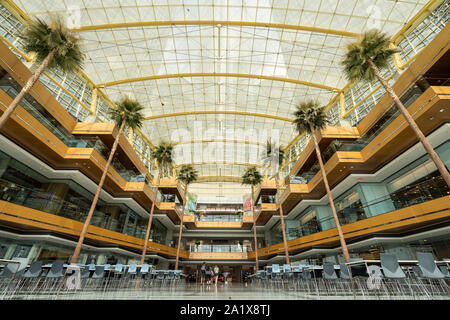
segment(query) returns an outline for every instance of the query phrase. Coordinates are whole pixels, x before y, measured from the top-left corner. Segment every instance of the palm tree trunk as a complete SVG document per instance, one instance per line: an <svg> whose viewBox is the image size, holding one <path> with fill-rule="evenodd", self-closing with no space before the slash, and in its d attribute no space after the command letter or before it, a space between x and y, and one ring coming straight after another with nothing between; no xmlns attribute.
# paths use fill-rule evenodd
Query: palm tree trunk
<svg viewBox="0 0 450 320"><path fill-rule="evenodd" d="M180 225L179 235L177 249L176 259L175 270L178 270L179 259L179 255L180 251L181 241L183 225L185 208L186 204L184 200L183 203L183 205L181 218ZM188 184L186 184L185 192L184 195L184 199L186 199L187 195L188 188Z"/></svg>
<svg viewBox="0 0 450 320"><path fill-rule="evenodd" d="M158 175L157 184L154 197L153 200L150 214L146 233L144 240L144 245L142 254L140 262L140 266L144 264L145 257L147 250L149 238L151 227L154 210L155 205L157 198L158 191L160 183L161 170L159 168L158 173Z"/></svg>
<svg viewBox="0 0 450 320"><path fill-rule="evenodd" d="M282 231L284 247L286 259L286 264L290 264L289 254L287 240L285 227L283 211L281 201L279 205L280 212L280 216ZM277 172L275 179L276 179L276 187L277 191L278 201L280 201L280 192L278 182L279 177L279 173Z"/></svg>
<svg viewBox="0 0 450 320"><path fill-rule="evenodd" d="M77 263L81 248L83 242L92 217L95 209L104 183L107 175L107 173L118 145L120 136L124 128L126 122L126 118L124 118L121 125L118 133L116 137L107 162L103 172L102 176L98 185L97 190L90 208L87 218L85 222L76 247L73 255L70 263Z"/></svg>
<svg viewBox="0 0 450 320"><path fill-rule="evenodd" d="M255 253L256 267L256 271L260 270L259 269L258 249L257 241L256 224L255 208L254 199L254 187L252 184L251 189L251 199L252 209L254 224L253 228L254 232L254 244L255 248L254 249Z"/></svg>
<svg viewBox="0 0 450 320"><path fill-rule="evenodd" d="M414 132L436 166L449 187L450 187L450 174L445 165L434 150L432 146L428 140L420 129L417 124L412 117L391 87L384 78L378 68L372 60L368 59L369 65L384 88L389 95L393 100L397 107L401 112L411 128Z"/></svg>
<svg viewBox="0 0 450 320"><path fill-rule="evenodd" d="M350 262L349 261L349 254L344 237L339 220L337 214L327 178L318 143L312 125L310 124L311 133L315 146L316 153L319 163L321 170L322 176L326 190L330 205L335 222L338 233L341 246L346 263Z"/></svg>
<svg viewBox="0 0 450 320"><path fill-rule="evenodd" d="M13 113L20 102L31 89L40 77L54 57L56 55L57 49L53 49L47 56L42 63L35 72L29 79L26 84L4 112L0 118L0 130L3 126Z"/></svg>

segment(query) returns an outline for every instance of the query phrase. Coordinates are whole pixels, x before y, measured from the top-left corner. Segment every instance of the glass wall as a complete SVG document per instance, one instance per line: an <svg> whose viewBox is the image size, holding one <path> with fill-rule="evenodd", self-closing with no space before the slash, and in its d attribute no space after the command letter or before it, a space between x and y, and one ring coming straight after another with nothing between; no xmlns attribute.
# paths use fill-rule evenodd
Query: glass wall
<svg viewBox="0 0 450 320"><path fill-rule="evenodd" d="M380 260L380 253L388 253L395 254L399 260L417 260L417 252L427 252L432 253L437 261L450 258L450 235L446 234L445 235L427 236L419 236L421 239L410 240L406 241L400 239L396 240L389 239L383 240L379 239L368 245L362 245L349 249L350 258L353 259L357 258L371 260ZM330 252L319 254L316 253L306 254L301 258L292 257L291 261L293 265L302 265L330 263L337 264L346 262L341 252L335 253Z"/></svg>
<svg viewBox="0 0 450 320"><path fill-rule="evenodd" d="M403 39L396 45L400 50L400 54L403 64L407 62L417 54L422 49L433 40L446 25L450 18L450 4L445 1L434 10ZM369 113L382 97L385 91L378 81L375 80L371 82L360 81L348 89L345 93L345 111L349 113L346 118L352 126L356 125ZM305 134L286 151L286 161L287 165L282 172L283 178L289 173L295 163L295 159L305 147L309 139ZM389 65L383 72L384 76L388 78L388 83L392 85L403 71L395 68L392 59ZM331 107L327 113L330 121L330 125L334 125L338 122L340 114L339 111L339 98Z"/></svg>

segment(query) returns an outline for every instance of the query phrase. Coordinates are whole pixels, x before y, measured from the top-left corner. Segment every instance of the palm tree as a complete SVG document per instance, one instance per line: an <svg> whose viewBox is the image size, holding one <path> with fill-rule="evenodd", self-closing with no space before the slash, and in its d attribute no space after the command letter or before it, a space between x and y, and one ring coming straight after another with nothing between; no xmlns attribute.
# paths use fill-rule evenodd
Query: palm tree
<svg viewBox="0 0 450 320"><path fill-rule="evenodd" d="M251 185L251 201L252 209L254 224L253 228L254 232L255 255L256 263L256 270L259 270L258 250L257 246L256 225L255 209L254 200L254 187L261 183L262 179L262 176L256 167L249 167L245 172L243 176L242 177L242 184L247 185Z"/></svg>
<svg viewBox="0 0 450 320"><path fill-rule="evenodd" d="M74 252L72 256L71 263L77 263L81 248L83 242L93 214L95 209L105 180L114 155L118 146L120 136L124 129L125 125L132 129L141 128L145 116L142 113L143 107L138 102L125 97L117 105L117 109L111 109L109 112L110 117L119 128L119 132L117 134L108 159L101 178L87 217Z"/></svg>
<svg viewBox="0 0 450 320"><path fill-rule="evenodd" d="M82 68L84 56L80 48L80 39L74 34L69 31L60 18L56 17L51 20L50 24L40 19L30 22L20 36L24 43L24 50L27 52L36 52L36 60L40 65L32 76L28 80L26 84L8 107L0 118L0 130L13 113L21 101L34 85L45 70L59 69L64 72L72 72Z"/></svg>
<svg viewBox="0 0 450 320"><path fill-rule="evenodd" d="M275 177L278 201L280 202L279 208L280 212L280 216L282 231L286 260L286 264L290 264L289 254L286 233L284 219L283 210L281 202L281 194L278 182L279 180L279 172L280 168L283 163L284 159L284 146L279 146L272 150L272 144L270 140L268 140L266 146L266 153L263 158L265 163L273 163L278 156L278 163L276 163L274 168L275 172Z"/></svg>
<svg viewBox="0 0 450 320"><path fill-rule="evenodd" d="M449 187L450 187L450 174L445 165L434 150L432 146L396 94L383 76L380 71L388 66L390 57L399 50L390 47L389 37L384 33L378 30L374 29L365 32L358 41L347 46L347 52L342 62L347 79L353 82L362 80L371 81L376 77L385 89L412 129L436 166Z"/></svg>
<svg viewBox="0 0 450 320"><path fill-rule="evenodd" d="M154 195L149 219L146 234L144 240L144 245L140 262L141 266L144 262L147 250L151 227L154 210L155 205L157 200L157 196L160 183L160 179L163 174L167 175L168 168L172 165L173 161L172 156L173 149L173 145L167 142L163 142L153 148L150 155L152 159L156 160L158 168L158 172L156 188Z"/></svg>
<svg viewBox="0 0 450 320"><path fill-rule="evenodd" d="M324 128L329 123L323 107L319 106L318 102L310 101L299 103L299 106L294 114L295 118L293 123L296 127L299 134L307 132L311 135L315 145L315 149L325 187L336 226L345 260L348 264L349 260L349 254L344 237L336 211L333 200L321 155L316 136L317 131Z"/></svg>
<svg viewBox="0 0 450 320"><path fill-rule="evenodd" d="M185 184L185 192L184 192L182 213L181 217L179 234L177 250L176 259L175 270L179 269L178 268L180 248L181 244L181 240L183 225L184 214L188 189L189 184L190 184L196 181L198 177L198 172L190 165L183 165L180 169L180 170L177 176L177 179Z"/></svg>

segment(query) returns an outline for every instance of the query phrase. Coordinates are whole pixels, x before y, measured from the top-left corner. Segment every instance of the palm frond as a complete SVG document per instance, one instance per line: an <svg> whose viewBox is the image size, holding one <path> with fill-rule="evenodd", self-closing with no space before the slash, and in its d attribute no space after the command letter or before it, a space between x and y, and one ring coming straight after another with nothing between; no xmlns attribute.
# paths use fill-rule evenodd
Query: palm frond
<svg viewBox="0 0 450 320"><path fill-rule="evenodd" d="M314 131L322 129L327 126L329 122L326 114L324 110L325 107L319 105L319 103L311 100L310 101L302 102L298 105L296 110L294 114L294 119L293 124L296 128L299 134L306 132L311 133L311 126Z"/></svg>
<svg viewBox="0 0 450 320"><path fill-rule="evenodd" d="M261 183L262 179L262 175L259 172L256 167L249 167L245 172L243 176L242 177L242 184L246 185L250 185L255 186Z"/></svg>
<svg viewBox="0 0 450 320"><path fill-rule="evenodd" d="M125 119L126 125L130 128L134 129L141 128L144 120L144 116L142 112L144 108L140 103L125 96L117 105L117 109L110 109L108 112L111 118L117 125L119 127L121 126L124 119Z"/></svg>
<svg viewBox="0 0 450 320"><path fill-rule="evenodd" d="M180 169L178 173L177 178L178 180L183 182L187 185L196 181L198 177L198 172L194 169L192 165L183 165Z"/></svg>
<svg viewBox="0 0 450 320"><path fill-rule="evenodd" d="M50 17L50 23L38 18L28 24L20 36L24 43L24 48L26 52L35 52L37 56L37 62L40 63L46 58L53 49L56 49L56 54L48 66L48 69L59 69L65 72L73 72L83 68L83 64L85 56L81 49L80 43L80 39L77 34L73 33L66 27L61 18L57 16Z"/></svg>
<svg viewBox="0 0 450 320"><path fill-rule="evenodd" d="M163 173L166 173L167 169L172 165L173 161L172 155L174 146L171 143L163 142L153 148L150 153L151 158L155 159L158 163L158 167L161 169Z"/></svg>
<svg viewBox="0 0 450 320"><path fill-rule="evenodd" d="M371 30L367 31L354 43L350 43L347 47L347 51L341 63L344 69L344 72L348 80L353 82L361 80L371 81L375 78L375 74L368 64L369 59L373 61L374 63L380 70L388 67L390 57L399 50L390 47L390 43L389 36L376 29Z"/></svg>

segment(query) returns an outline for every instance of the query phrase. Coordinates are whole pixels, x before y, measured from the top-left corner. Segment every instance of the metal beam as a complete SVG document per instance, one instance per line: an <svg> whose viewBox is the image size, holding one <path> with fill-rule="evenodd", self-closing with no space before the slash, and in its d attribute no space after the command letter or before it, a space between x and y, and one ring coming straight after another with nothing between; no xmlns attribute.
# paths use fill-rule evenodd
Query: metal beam
<svg viewBox="0 0 450 320"><path fill-rule="evenodd" d="M206 161L202 162L198 162L182 163L176 165L175 168L181 167L181 166L186 164L195 166L196 165L216 164L229 165L251 166L254 166L260 168L264 168L265 166L258 164L241 162L225 161Z"/></svg>
<svg viewBox="0 0 450 320"><path fill-rule="evenodd" d="M293 119L272 115L255 113L236 111L192 111L190 112L181 112L164 114L146 117L145 120L152 120L170 117L174 117L190 115L209 114L224 114L241 115L246 116L263 117L277 120L289 122L293 122Z"/></svg>
<svg viewBox="0 0 450 320"><path fill-rule="evenodd" d="M146 27L169 26L186 26L191 25L195 26L200 25L208 25L212 26L216 25L227 26L234 26L257 27L267 28L284 29L313 32L316 33L329 34L354 38L358 37L361 34L339 30L305 26L262 22L240 21L227 21L205 20L176 20L172 21L155 21L131 22L108 24L85 26L77 28L71 29L71 31L80 32L126 28Z"/></svg>
<svg viewBox="0 0 450 320"><path fill-rule="evenodd" d="M233 73L182 73L178 74L167 74L150 76L144 77L132 78L99 84L95 85L98 87L107 87L137 82L149 81L161 79L189 77L231 77L250 78L266 80L284 82L288 82L300 85L308 86L335 92L340 92L340 89L320 84L314 83L293 79L280 77L260 75L249 74Z"/></svg>
<svg viewBox="0 0 450 320"><path fill-rule="evenodd" d="M196 182L198 183L205 182L237 182L241 183L242 182L242 178L241 177L231 176L200 176L197 180Z"/></svg>

